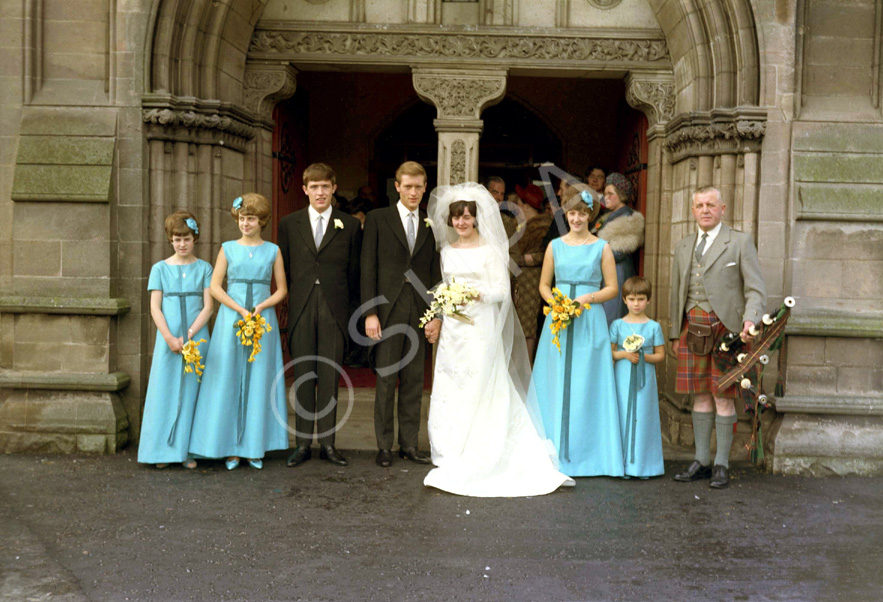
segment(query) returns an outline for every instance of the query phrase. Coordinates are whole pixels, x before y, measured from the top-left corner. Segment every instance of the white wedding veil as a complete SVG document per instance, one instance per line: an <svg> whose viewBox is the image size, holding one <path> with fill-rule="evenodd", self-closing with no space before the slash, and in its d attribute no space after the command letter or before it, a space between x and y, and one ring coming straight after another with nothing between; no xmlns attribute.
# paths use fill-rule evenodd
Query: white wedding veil
<svg viewBox="0 0 883 602"><path fill-rule="evenodd" d="M501 357L508 366L508 372L519 401L523 402L536 429L542 439L546 439L539 409L535 399L528 395L531 371L524 335L513 304L510 290L509 253L509 241L504 228L498 205L484 186L471 182L439 187L431 192L427 210L436 242L442 257L442 273L445 273L445 257L454 257L443 252L445 248L459 239L456 231L448 223L451 204L457 201L472 201L476 203L476 222L481 246L490 247L492 260L487 279L504 280L503 286L495 288L503 290L502 300L498 302L499 310L495 312L494 331L487 353L492 357ZM549 442L549 454L557 466L557 455ZM478 380L490 388L493 379L489 376ZM490 392L477 391L478 399L486 399Z"/></svg>

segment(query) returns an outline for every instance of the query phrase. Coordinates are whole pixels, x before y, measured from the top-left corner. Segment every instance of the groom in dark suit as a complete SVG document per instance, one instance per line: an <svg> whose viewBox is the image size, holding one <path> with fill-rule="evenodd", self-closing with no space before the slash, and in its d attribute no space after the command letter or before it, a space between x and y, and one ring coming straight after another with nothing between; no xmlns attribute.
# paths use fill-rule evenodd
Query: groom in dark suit
<svg viewBox="0 0 883 602"><path fill-rule="evenodd" d="M361 225L358 220L332 207L336 185L336 175L331 167L321 162L306 167L303 176L303 189L309 199L309 207L282 218L278 230L278 240L283 259L289 294L289 348L294 364L296 406L295 411L296 447L286 463L290 467L296 466L311 458L311 447L315 426L320 446L320 458L341 466L347 465L347 460L334 448L339 375L337 367L342 365L347 337L347 325L359 291L359 266L361 247ZM330 363L306 357L326 358Z"/></svg>
<svg viewBox="0 0 883 602"><path fill-rule="evenodd" d="M441 273L435 240L424 213L418 209L427 185L425 170L420 164L410 161L402 164L397 170L395 187L401 198L395 205L369 212L366 218L362 251L361 300L365 308L367 336L377 342L373 350L373 363L377 376L374 419L378 451L375 462L382 467L391 466L394 431L395 390L398 382L399 457L427 465L432 461L417 449L424 378L425 344L419 328L419 320L427 308L423 294L441 280ZM425 336L432 343L439 337L440 320L433 320L425 326Z"/></svg>

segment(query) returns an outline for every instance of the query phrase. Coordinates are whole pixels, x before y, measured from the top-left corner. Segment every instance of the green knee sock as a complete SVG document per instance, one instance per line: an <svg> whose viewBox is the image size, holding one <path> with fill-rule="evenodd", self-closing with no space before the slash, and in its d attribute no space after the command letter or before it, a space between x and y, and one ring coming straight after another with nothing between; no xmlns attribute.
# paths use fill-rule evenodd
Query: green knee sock
<svg viewBox="0 0 883 602"><path fill-rule="evenodd" d="M695 459L699 461L703 466L708 466L711 460L710 449L710 441L714 418L714 412L698 412L694 410L692 413L692 420L694 432L695 450Z"/></svg>
<svg viewBox="0 0 883 602"><path fill-rule="evenodd" d="M733 439L733 426L737 421L736 415L728 416L722 416L718 415L715 420L717 448L715 457L714 464L728 467L728 458Z"/></svg>

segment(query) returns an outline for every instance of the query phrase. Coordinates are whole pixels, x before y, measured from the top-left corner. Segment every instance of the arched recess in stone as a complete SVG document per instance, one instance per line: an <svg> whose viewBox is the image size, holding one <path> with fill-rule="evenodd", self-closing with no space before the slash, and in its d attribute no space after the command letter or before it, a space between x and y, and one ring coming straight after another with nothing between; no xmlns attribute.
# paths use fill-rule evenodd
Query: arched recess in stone
<svg viewBox="0 0 883 602"><path fill-rule="evenodd" d="M241 102L242 94L241 84L244 80L246 54L254 27L265 7L266 0L156 0L154 24L151 47L145 55L150 62L144 72L148 79L144 88L151 92L164 92L177 96L188 96L234 103Z"/></svg>
<svg viewBox="0 0 883 602"><path fill-rule="evenodd" d="M749 0L648 0L665 35L672 60L676 90L676 113L703 111L719 108L757 105L759 93L759 74L757 38L753 14Z"/></svg>

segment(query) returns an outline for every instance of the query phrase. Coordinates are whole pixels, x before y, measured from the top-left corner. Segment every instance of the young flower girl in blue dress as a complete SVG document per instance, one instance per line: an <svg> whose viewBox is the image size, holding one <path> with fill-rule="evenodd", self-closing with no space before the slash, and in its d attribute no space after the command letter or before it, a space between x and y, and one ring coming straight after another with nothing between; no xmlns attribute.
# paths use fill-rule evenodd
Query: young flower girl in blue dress
<svg viewBox="0 0 883 602"><path fill-rule="evenodd" d="M156 464L157 468L164 468L173 462L182 462L185 467L191 469L196 467L196 462L188 456L191 425L199 387L198 375L194 372L186 373L182 352L187 341L206 340L198 348L203 357L207 354L209 338L208 322L213 310L212 298L209 290L212 271L211 265L193 255L194 246L199 237L199 228L195 217L187 211L178 211L165 218L165 232L174 250L173 255L155 264L151 270L148 283L151 317L158 328L147 390L138 453L138 462Z"/></svg>
<svg viewBox="0 0 883 602"><path fill-rule="evenodd" d="M628 315L612 322L610 326L610 334L623 443L624 468L626 476L645 478L664 474L662 443L655 365L664 360L664 340L661 326L644 314L652 293L651 283L642 277L630 277L622 286L622 297L628 309Z"/></svg>
<svg viewBox="0 0 883 602"><path fill-rule="evenodd" d="M214 327L215 335L211 355L207 360L195 412L189 452L199 457L225 458L228 470L234 470L244 457L253 468L260 469L266 451L288 449L287 407L280 335L274 307L287 296L287 287L282 256L278 246L261 238L261 232L270 220L271 205L268 199L258 193L249 193L235 199L231 213L242 235L239 239L223 243L216 262L211 282L211 294L222 303ZM242 324L251 316L266 319L266 332L260 340L260 351L255 353L255 347L241 344ZM275 277L276 291L271 294L271 282ZM222 286L226 276L227 290Z"/></svg>

